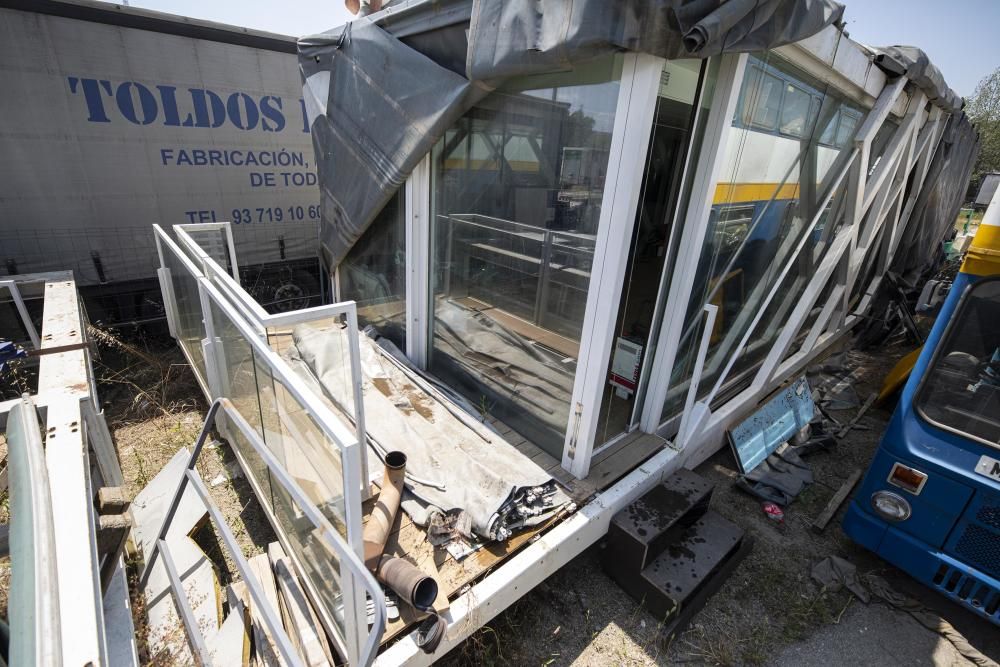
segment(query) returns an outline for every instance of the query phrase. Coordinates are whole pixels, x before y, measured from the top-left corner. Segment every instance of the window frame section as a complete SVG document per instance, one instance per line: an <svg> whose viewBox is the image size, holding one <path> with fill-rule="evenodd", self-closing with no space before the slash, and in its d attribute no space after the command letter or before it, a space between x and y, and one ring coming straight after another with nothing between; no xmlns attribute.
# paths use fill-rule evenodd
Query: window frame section
<svg viewBox="0 0 1000 667"><path fill-rule="evenodd" d="M987 277L967 286L957 304L915 392L911 403L915 412L923 422L933 427L972 441L1000 450L1000 441L994 442L951 424L947 424L929 415L924 408L931 395L931 387L936 384L932 380L944 357L954 341L954 337L963 333L967 311L977 290L1000 287L1000 277ZM998 301L997 308L1000 309L1000 294L995 294L992 298ZM1000 394L1000 387L995 390Z"/></svg>

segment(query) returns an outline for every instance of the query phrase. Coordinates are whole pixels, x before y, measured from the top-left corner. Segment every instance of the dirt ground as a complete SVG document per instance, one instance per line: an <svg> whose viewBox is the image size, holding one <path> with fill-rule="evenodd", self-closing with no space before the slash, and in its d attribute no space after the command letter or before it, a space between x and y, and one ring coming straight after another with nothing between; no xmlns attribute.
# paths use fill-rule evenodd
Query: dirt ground
<svg viewBox="0 0 1000 667"><path fill-rule="evenodd" d="M119 333L97 331L95 337L100 346L94 361L94 370L98 380L98 392L117 448L129 499L133 498L182 447L192 451L201 430L207 408L197 383L181 352L172 339L161 335L145 335L141 332ZM212 430L196 466L246 556L261 554L276 537L228 445ZM220 586L240 578L231 558L207 522L193 537L218 568ZM144 604L136 593L139 562L133 559L128 564L140 659L144 664L169 665L169 659L149 655L145 643Z"/></svg>
<svg viewBox="0 0 1000 667"><path fill-rule="evenodd" d="M840 529L846 501L821 535L809 530L813 520L852 471L866 469L895 405L873 407L833 450L808 457L816 480L787 508L783 525L764 517L759 500L733 487L737 475L729 448L723 449L695 470L716 484L711 507L740 526L755 540L752 552L693 621L689 629L668 645L660 622L624 593L600 568L600 542L552 576L450 654L444 665L650 665L893 664L875 644L859 644L852 633L859 627L873 637L893 635L909 630L908 659L899 664L969 664L936 635L918 626L905 615L874 603L868 609L846 592L823 591L810 577L811 565L832 554L857 564L859 573L873 572L887 579L897 590L917 599L949 620L981 651L1000 661L1000 636L995 627L923 587L882 560L853 543ZM856 368L854 387L861 401L881 386L883 376L912 346L899 344L867 353L847 351L847 366ZM832 417L845 424L858 412L858 406L843 410L829 410ZM822 640L815 647L809 639L821 635Z"/></svg>
<svg viewBox="0 0 1000 667"><path fill-rule="evenodd" d="M849 475L866 467L891 413L892 405L874 407L834 450L810 456L816 481L787 509L783 525L764 517L759 500L733 488L736 473L729 449L723 449L696 470L716 484L712 507L754 537L754 549L683 635L667 644L661 624L605 575L600 565L601 543L580 555L441 660L445 665L660 665L671 664L738 665L839 663L845 641L855 647L852 661L867 664L887 662L853 638L858 634L896 633L908 620L884 607L872 612L845 593L821 590L808 576L812 564L831 554L857 563L860 572L877 572L897 587L947 617L980 650L1000 659L1000 638L993 627L922 587L850 541L839 528L846 502L822 534L811 533L810 523ZM107 341L95 370L102 379L101 391L130 491L133 495L183 446L193 446L206 408L194 379L171 340L138 338L124 344ZM199 462L199 473L211 485L213 494L248 555L261 552L274 537L245 480L232 472L239 470L227 446L216 439ZM911 346L899 344L869 353L847 351L841 360L853 372L853 386L860 402L879 387L884 375ZM908 664L962 664L960 657L911 641L909 650L920 658ZM856 406L829 413L840 422L848 422L859 410ZM930 647L940 644L934 634L920 628L911 631ZM227 563L222 583L232 574L232 565L217 553L215 561ZM208 537L205 546L211 555L212 539ZM814 387L823 377L811 376Z"/></svg>

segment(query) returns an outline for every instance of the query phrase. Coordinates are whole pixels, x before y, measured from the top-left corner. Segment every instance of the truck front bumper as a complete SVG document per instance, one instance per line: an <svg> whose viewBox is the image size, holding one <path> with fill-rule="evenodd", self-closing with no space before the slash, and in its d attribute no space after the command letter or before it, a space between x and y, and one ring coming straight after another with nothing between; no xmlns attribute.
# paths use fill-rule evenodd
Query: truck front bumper
<svg viewBox="0 0 1000 667"><path fill-rule="evenodd" d="M853 500L849 507L843 523L844 530L853 540L909 574L922 583L934 589L1000 627L1000 581L961 561L928 545L861 509Z"/></svg>

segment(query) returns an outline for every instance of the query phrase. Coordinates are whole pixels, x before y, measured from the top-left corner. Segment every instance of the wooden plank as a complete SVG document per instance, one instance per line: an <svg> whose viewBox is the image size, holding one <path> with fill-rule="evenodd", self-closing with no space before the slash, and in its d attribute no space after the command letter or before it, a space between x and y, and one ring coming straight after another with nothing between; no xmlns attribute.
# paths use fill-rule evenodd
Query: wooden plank
<svg viewBox="0 0 1000 667"><path fill-rule="evenodd" d="M283 664L275 641L271 633L267 628L260 608L255 605L251 604L250 609L255 648L255 659L258 663L268 667ZM257 580L263 590L265 600L273 612L276 618L281 618L281 614L276 585L268 554L259 554L248 560L252 576Z"/></svg>
<svg viewBox="0 0 1000 667"><path fill-rule="evenodd" d="M857 414L838 431L836 432L835 437L840 438L844 437L851 429L856 427L861 418L863 417L876 401L878 397L878 393L872 393L859 410Z"/></svg>
<svg viewBox="0 0 1000 667"><path fill-rule="evenodd" d="M627 447L612 456L606 458L595 466L593 465L586 479L598 489L602 490L609 487L615 482L665 446L666 442L663 438L650 434L642 433L639 437L629 443Z"/></svg>
<svg viewBox="0 0 1000 667"><path fill-rule="evenodd" d="M226 594L229 604L230 610L228 615L217 632L206 637L206 645L212 657L212 665L239 665L243 667L249 667L250 657L250 638L248 625L249 617L248 603L245 599L247 595L245 584L237 582L226 587Z"/></svg>
<svg viewBox="0 0 1000 667"><path fill-rule="evenodd" d="M860 469L854 471L831 498L824 509L814 521L811 527L814 533L819 533L823 531L838 509L843 503L861 477L862 472Z"/></svg>
<svg viewBox="0 0 1000 667"><path fill-rule="evenodd" d="M329 644L318 620L295 574L290 561L279 544L275 542L269 545L268 554L274 573L282 615L285 620L285 627L305 664L311 667L327 667L335 664Z"/></svg>

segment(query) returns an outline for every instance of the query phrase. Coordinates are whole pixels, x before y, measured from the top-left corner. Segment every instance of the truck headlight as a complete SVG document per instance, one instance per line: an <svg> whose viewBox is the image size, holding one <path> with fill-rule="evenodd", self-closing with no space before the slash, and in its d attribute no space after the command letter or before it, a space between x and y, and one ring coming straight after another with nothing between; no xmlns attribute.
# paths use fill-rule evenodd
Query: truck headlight
<svg viewBox="0 0 1000 667"><path fill-rule="evenodd" d="M874 511L886 521L897 522L903 521L907 519L911 516L911 507L907 500L892 491L876 491L871 498L871 504Z"/></svg>

